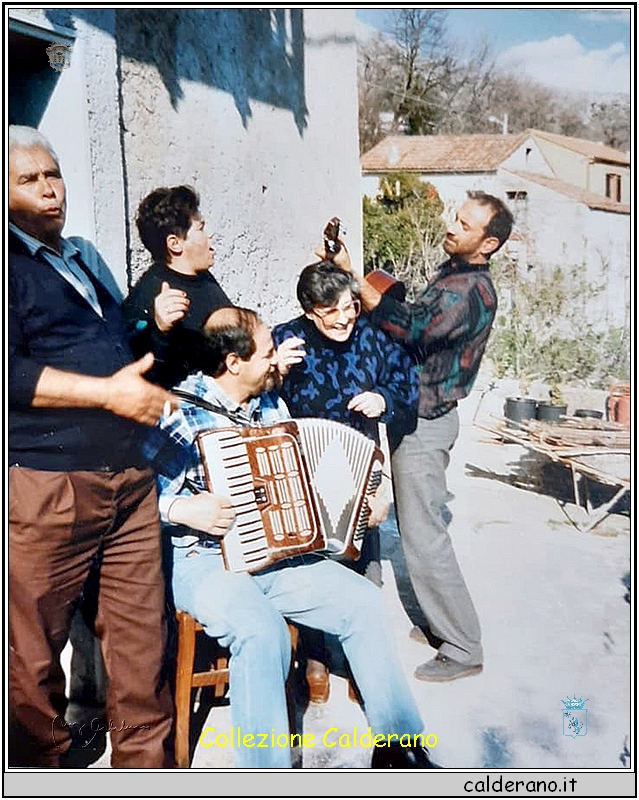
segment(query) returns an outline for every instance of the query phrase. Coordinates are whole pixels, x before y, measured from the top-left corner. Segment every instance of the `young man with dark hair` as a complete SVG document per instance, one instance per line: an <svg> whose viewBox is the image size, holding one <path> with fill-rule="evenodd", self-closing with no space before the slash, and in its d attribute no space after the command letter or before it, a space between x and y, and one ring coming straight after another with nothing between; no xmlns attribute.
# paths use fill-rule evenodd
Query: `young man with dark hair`
<svg viewBox="0 0 639 800"><path fill-rule="evenodd" d="M200 368L174 389L182 401L180 408L151 433L146 450L158 474L160 515L173 546L173 593L176 606L192 615L208 633L230 648L230 703L232 726L254 742L265 733L277 737L289 731L284 687L292 652L285 619L338 635L362 696L369 725L385 744L373 749L372 768L434 768L425 749L419 746L423 723L394 652L380 590L369 581L319 552L288 557L253 573L226 571L219 542L234 522L235 513L229 499L208 492L196 439L201 431L232 426L274 426L291 418L285 404L272 389L278 384L277 356L269 329L252 310L231 307L216 310L206 322ZM291 768L290 748L238 746L235 752L236 768Z"/></svg>
<svg viewBox="0 0 639 800"><path fill-rule="evenodd" d="M443 246L449 257L414 303L404 302L382 294L363 280L360 294L373 322L406 346L421 365L418 410L414 431L405 435L391 457L397 517L410 579L427 624L426 634L416 626L410 636L432 644L438 651L435 657L417 668L414 676L423 681L444 682L479 673L484 668L479 621L447 531L451 517L445 473L459 430L457 403L469 394L477 374L497 309L497 296L490 277L489 260L509 237L513 222L512 214L500 199L482 192L471 192L448 227ZM343 247L332 260L344 270L352 271L348 254Z"/></svg>
<svg viewBox="0 0 639 800"><path fill-rule="evenodd" d="M189 185L156 189L141 201L135 218L140 238L153 257L155 262L139 280L123 303L123 311L131 338L131 346L136 354L152 350L157 360L149 377L168 389L188 374L187 356L193 340L193 333L197 333L210 313L218 307L230 304L230 300L210 271L214 256L211 238L199 209L199 196Z"/></svg>

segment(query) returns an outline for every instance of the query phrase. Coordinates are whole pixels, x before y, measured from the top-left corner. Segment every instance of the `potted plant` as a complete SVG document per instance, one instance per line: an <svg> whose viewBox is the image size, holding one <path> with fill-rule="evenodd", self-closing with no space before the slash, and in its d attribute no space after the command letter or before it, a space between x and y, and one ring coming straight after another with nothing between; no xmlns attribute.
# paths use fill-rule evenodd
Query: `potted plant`
<svg viewBox="0 0 639 800"><path fill-rule="evenodd" d="M567 406L563 399L561 388L557 382L553 382L550 388L548 401L540 401L537 405L536 418L542 421L559 422L562 416L567 415Z"/></svg>

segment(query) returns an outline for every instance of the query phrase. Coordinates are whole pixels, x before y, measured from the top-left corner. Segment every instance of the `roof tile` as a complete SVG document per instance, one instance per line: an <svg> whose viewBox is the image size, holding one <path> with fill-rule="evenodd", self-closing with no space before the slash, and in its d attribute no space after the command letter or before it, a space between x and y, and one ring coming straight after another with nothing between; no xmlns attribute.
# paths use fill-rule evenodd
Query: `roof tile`
<svg viewBox="0 0 639 800"><path fill-rule="evenodd" d="M630 214L630 205L618 203L606 197L588 191L579 187L556 178L534 173L516 170L503 170L507 173L515 175L523 179L528 180L569 197L578 202L582 203L595 210L603 210L626 214Z"/></svg>
<svg viewBox="0 0 639 800"><path fill-rule="evenodd" d="M598 143L579 138L566 136L533 129L528 132L533 135L584 155L598 161L612 162L622 165L630 165L630 160L628 154L614 148Z"/></svg>
<svg viewBox="0 0 639 800"><path fill-rule="evenodd" d="M581 139L531 129L518 134L480 134L458 135L402 136L388 136L360 157L360 163L363 174L393 171L437 172L452 173L493 171L529 136L537 137L582 154L595 160L629 165L630 161L626 154L611 147Z"/></svg>
<svg viewBox="0 0 639 800"><path fill-rule="evenodd" d="M524 134L474 134L458 136L439 135L435 136L388 136L360 158L363 173L384 171L461 172L494 171L524 138Z"/></svg>

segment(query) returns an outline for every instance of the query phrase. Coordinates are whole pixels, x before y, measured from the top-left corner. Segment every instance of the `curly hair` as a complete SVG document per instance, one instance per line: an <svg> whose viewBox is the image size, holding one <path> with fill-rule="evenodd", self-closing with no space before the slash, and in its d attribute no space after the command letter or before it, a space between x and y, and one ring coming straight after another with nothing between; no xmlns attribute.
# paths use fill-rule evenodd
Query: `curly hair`
<svg viewBox="0 0 639 800"><path fill-rule="evenodd" d="M141 241L150 252L155 260L166 264L168 257L166 238L172 234L185 238L193 220L199 213L199 196L191 186L183 185L169 188L163 187L155 189L140 202L135 220Z"/></svg>

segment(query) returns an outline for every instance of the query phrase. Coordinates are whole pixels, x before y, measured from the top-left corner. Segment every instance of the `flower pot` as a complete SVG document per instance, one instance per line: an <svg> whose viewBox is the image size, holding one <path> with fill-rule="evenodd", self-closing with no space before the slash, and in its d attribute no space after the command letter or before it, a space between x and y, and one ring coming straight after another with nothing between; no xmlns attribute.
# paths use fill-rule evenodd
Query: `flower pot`
<svg viewBox="0 0 639 800"><path fill-rule="evenodd" d="M607 414L610 421L617 422L627 427L630 426L630 384L616 384L611 387L607 403Z"/></svg>
<svg viewBox="0 0 639 800"><path fill-rule="evenodd" d="M511 397L506 399L504 410L504 415L507 421L508 427L521 429L521 421L529 419L534 419L537 404L536 400L531 398Z"/></svg>
<svg viewBox="0 0 639 800"><path fill-rule="evenodd" d="M536 415L536 419L542 421L555 422L559 422L562 416L565 416L567 412L567 405L556 405L546 401L542 401L537 404Z"/></svg>
<svg viewBox="0 0 639 800"><path fill-rule="evenodd" d="M574 416L580 418L587 418L602 419L603 415L603 412L598 410L592 409L576 409L574 412Z"/></svg>

